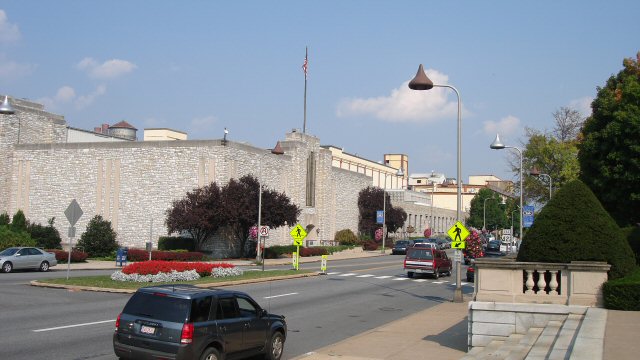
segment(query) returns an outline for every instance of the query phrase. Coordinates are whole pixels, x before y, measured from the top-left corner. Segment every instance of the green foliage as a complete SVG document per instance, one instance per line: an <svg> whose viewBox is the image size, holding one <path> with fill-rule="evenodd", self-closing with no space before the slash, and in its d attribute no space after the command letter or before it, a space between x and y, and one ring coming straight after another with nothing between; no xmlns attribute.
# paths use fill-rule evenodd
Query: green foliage
<svg viewBox="0 0 640 360"><path fill-rule="evenodd" d="M562 263L567 263L573 261L605 261L612 265L609 276L613 279L622 277L632 271L635 265L634 257L632 251L619 228L611 217L604 209L595 196L585 184L578 180L574 180L558 190L537 216L532 227L528 230L524 237L517 257L518 261Z"/></svg>
<svg viewBox="0 0 640 360"><path fill-rule="evenodd" d="M334 240L339 242L342 245L358 245L361 243L357 237L353 232L352 230L348 229L344 229L339 231L335 234Z"/></svg>
<svg viewBox="0 0 640 360"><path fill-rule="evenodd" d="M45 249L61 249L61 239L60 235L58 231L54 226L55 217L48 220L48 226L44 226L40 224L29 224L27 227L27 231L30 235L36 242L38 247Z"/></svg>
<svg viewBox="0 0 640 360"><path fill-rule="evenodd" d="M603 296L605 308L617 310L636 311L640 311L640 268L636 268L634 272L623 278L609 281L603 285Z"/></svg>
<svg viewBox="0 0 640 360"><path fill-rule="evenodd" d="M18 210L14 215L12 219L11 226L12 230L18 232L27 230L27 221L23 211L22 210Z"/></svg>
<svg viewBox="0 0 640 360"><path fill-rule="evenodd" d="M166 237L164 236L159 238L158 245L158 250L178 250L195 251L195 243L193 238L181 237Z"/></svg>
<svg viewBox="0 0 640 360"><path fill-rule="evenodd" d="M116 239L117 235L115 231L112 229L111 222L103 219L101 215L95 215L88 224L85 232L81 235L81 239L78 243L78 247L82 247L86 253L88 253L90 257L101 257L108 256L119 247Z"/></svg>
<svg viewBox="0 0 640 360"><path fill-rule="evenodd" d="M360 191L358 198L359 218L358 230L362 234L373 236L376 229L380 228L381 224L376 223L377 218L376 215L378 210L386 210L385 219L386 227L388 232L393 232L402 227L407 218L406 212L402 209L393 207L389 195L380 188L370 186Z"/></svg>
<svg viewBox="0 0 640 360"><path fill-rule="evenodd" d="M635 255L636 259L636 264L640 266L640 226L632 226L622 229L623 233L626 238L628 243Z"/></svg>
<svg viewBox="0 0 640 360"><path fill-rule="evenodd" d="M466 222L470 226L479 229L483 229L483 224L486 217L486 226L487 230L494 230L498 228L507 228L510 224L508 221L506 211L505 213L506 206L501 204L503 200L497 193L487 188L482 188L479 191L471 201L470 215Z"/></svg>
<svg viewBox="0 0 640 360"><path fill-rule="evenodd" d="M291 254L296 251L297 247L293 245L279 246L280 245L276 246L272 246L267 248L265 248L264 253L265 258L273 259L280 258L282 255L287 254Z"/></svg>
<svg viewBox="0 0 640 360"><path fill-rule="evenodd" d="M583 139L579 146L578 158L581 170L580 179L586 183L596 195L604 207L621 226L632 225L640 222L640 147L637 142L640 137L640 52L635 59L627 59L623 61L624 68L615 76L610 76L604 88L598 88L598 93L592 104L592 114L586 121L582 131Z"/></svg>
<svg viewBox="0 0 640 360"><path fill-rule="evenodd" d="M0 215L0 226L5 225L9 225L10 223L10 219L9 215L5 212L1 214Z"/></svg>
<svg viewBox="0 0 640 360"><path fill-rule="evenodd" d="M0 225L0 250L2 250L10 247L25 246L36 246L36 241L31 238L27 232L23 231L13 231L10 226L4 225Z"/></svg>

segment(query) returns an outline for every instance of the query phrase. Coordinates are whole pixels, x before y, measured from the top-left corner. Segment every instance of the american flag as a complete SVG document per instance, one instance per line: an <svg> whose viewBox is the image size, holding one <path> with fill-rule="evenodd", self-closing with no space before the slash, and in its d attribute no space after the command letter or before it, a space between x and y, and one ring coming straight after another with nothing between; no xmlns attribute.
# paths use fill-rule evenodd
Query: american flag
<svg viewBox="0 0 640 360"><path fill-rule="evenodd" d="M304 62L302 66L302 67L305 77L305 79L307 79L308 67L308 58L306 54L305 56Z"/></svg>

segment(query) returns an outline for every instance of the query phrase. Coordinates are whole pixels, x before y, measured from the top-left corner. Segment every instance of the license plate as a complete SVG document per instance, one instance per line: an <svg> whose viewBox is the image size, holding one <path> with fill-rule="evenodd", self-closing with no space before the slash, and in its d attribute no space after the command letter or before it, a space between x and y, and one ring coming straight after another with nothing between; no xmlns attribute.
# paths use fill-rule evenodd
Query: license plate
<svg viewBox="0 0 640 360"><path fill-rule="evenodd" d="M151 334L151 335L155 334L155 332L156 328L149 326L142 325L140 331L145 334Z"/></svg>

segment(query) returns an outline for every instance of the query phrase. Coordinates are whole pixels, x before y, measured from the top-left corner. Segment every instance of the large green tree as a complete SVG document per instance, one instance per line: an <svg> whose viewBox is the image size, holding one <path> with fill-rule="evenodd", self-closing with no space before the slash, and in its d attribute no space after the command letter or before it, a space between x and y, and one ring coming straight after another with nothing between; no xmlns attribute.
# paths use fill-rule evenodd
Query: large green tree
<svg viewBox="0 0 640 360"><path fill-rule="evenodd" d="M604 87L598 89L597 95L592 104L592 114L585 122L582 133L583 139L579 147L580 179L591 188L604 207L613 217L619 225L623 226L640 222L640 141L640 70L640 51L635 59L624 59L623 68L616 76L611 76Z"/></svg>
<svg viewBox="0 0 640 360"><path fill-rule="evenodd" d="M466 222L469 226L479 229L482 229L486 219L486 230L492 231L501 228L506 228L510 225L507 219L506 208L501 197L495 192L487 188L482 188L471 201L470 206L469 217Z"/></svg>
<svg viewBox="0 0 640 360"><path fill-rule="evenodd" d="M95 215L89 222L87 225L86 230L81 236L80 240L77 245L78 247L82 247L84 251L92 257L104 257L112 255L114 251L118 248L117 238L117 234L113 229L110 221L106 220L100 215Z"/></svg>

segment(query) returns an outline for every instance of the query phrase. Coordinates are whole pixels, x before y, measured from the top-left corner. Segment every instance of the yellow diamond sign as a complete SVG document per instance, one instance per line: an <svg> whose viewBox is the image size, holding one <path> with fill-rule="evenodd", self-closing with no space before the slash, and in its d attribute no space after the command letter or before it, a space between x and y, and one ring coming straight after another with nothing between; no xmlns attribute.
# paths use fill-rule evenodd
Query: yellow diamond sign
<svg viewBox="0 0 640 360"><path fill-rule="evenodd" d="M303 245L303 241L305 237L306 239L307 233L303 227L299 224L298 224L291 230L290 234L294 241L294 245L301 246Z"/></svg>
<svg viewBox="0 0 640 360"><path fill-rule="evenodd" d="M455 249L464 249L466 246L465 240L468 236L470 234L468 230L459 220L446 232L452 240L451 247Z"/></svg>

